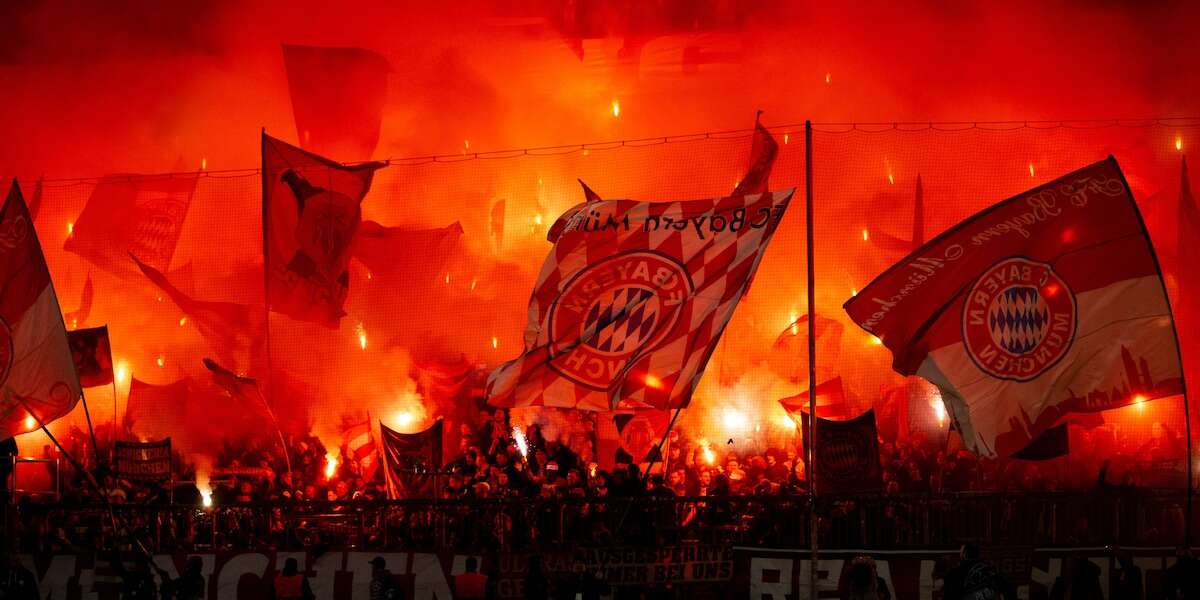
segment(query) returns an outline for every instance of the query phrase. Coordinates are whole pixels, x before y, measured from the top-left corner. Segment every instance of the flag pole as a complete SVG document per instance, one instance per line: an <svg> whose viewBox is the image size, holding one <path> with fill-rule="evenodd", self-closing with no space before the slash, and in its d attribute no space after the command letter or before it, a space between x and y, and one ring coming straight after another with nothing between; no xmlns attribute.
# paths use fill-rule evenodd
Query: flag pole
<svg viewBox="0 0 1200 600"><path fill-rule="evenodd" d="M806 433L808 462L806 472L809 484L810 508L810 598L816 598L816 587L818 576L818 522L817 499L816 430L817 426L816 405L816 370L815 299L814 222L813 180L813 131L811 121L805 121L806 253L808 334L809 423L809 429Z"/></svg>
<svg viewBox="0 0 1200 600"><path fill-rule="evenodd" d="M1184 547L1190 548L1193 505L1194 483L1194 461L1191 428L1191 422L1188 392L1186 382L1186 365L1182 348L1178 338L1178 330L1172 317L1172 324L1176 334L1176 340L1181 370L1181 383L1183 395L1183 404L1185 415L1185 429L1187 461L1186 469L1187 483L1185 498L1186 503L1185 518ZM1178 220L1177 240L1183 240L1182 233L1186 220L1185 191L1190 197L1190 187L1188 180L1186 154L1181 156L1181 185L1177 212ZM1181 263L1181 255L1182 245L1177 243L1176 254L1176 264Z"/></svg>
<svg viewBox="0 0 1200 600"><path fill-rule="evenodd" d="M266 138L265 127L261 128L260 156L261 160L262 218L261 222L263 241L263 254L264 264L263 268L264 284L264 314L265 348L267 361L266 370L266 382L267 392L265 396L260 394L279 436L290 480L294 477L290 457L290 449L274 416L272 407L274 394L270 318L270 274L268 236L269 225L268 202L268 179L269 175L266 160ZM296 489L294 479L291 484L292 490Z"/></svg>

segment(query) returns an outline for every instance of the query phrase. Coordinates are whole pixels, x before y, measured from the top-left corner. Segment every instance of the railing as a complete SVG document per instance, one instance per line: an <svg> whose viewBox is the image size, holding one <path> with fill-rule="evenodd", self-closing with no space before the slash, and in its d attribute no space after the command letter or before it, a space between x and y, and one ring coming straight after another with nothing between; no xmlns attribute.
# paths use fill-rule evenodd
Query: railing
<svg viewBox="0 0 1200 600"><path fill-rule="evenodd" d="M690 542L799 548L809 545L811 506L807 496L708 497L690 498L664 497L422 501L245 503L206 508L176 505L113 505L110 511L99 505L24 504L10 507L5 523L23 552L93 550L131 544L129 534L151 551L214 550L268 547L279 549L429 549L523 551L573 546L656 545ZM1016 546L1174 546L1183 540L1186 504L1182 494L1142 492L1022 495L988 493L820 498L817 503L819 546L828 549L913 549L950 548L969 541Z"/></svg>

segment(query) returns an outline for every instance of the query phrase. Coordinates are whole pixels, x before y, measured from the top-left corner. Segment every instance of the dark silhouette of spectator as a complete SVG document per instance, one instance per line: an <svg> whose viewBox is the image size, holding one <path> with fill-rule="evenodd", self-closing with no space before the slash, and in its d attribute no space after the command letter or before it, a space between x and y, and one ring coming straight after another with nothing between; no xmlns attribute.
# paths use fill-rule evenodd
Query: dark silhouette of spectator
<svg viewBox="0 0 1200 600"><path fill-rule="evenodd" d="M1110 600L1144 600L1143 574L1140 568L1134 564L1132 557L1126 552L1119 552L1117 556L1118 568L1115 573Z"/></svg>
<svg viewBox="0 0 1200 600"><path fill-rule="evenodd" d="M598 600L602 597L607 596L611 593L611 587L600 577L600 573L589 570L582 575L579 590L579 594L582 600Z"/></svg>
<svg viewBox="0 0 1200 600"><path fill-rule="evenodd" d="M454 590L456 598L465 599L485 599L488 581L488 577L478 572L478 561L474 556L468 556L465 562L465 572L454 577Z"/></svg>
<svg viewBox="0 0 1200 600"><path fill-rule="evenodd" d="M1176 563L1166 569L1164 576L1164 597L1168 600L1179 600L1200 598L1200 561L1193 557L1189 549L1181 548L1176 551Z"/></svg>
<svg viewBox="0 0 1200 600"><path fill-rule="evenodd" d="M36 600L40 598L37 587L37 582L34 574L21 564L15 555L10 556L0 556L0 598L19 600Z"/></svg>
<svg viewBox="0 0 1200 600"><path fill-rule="evenodd" d="M177 580L172 583L175 600L201 600L206 598L204 577L202 571L203 564L201 558L197 556L193 556L188 559L183 572Z"/></svg>
<svg viewBox="0 0 1200 600"><path fill-rule="evenodd" d="M1085 557L1077 557L1064 563L1064 572L1055 580L1049 596L1051 600L1104 600L1103 594L1099 578L1100 574L1100 568Z"/></svg>
<svg viewBox="0 0 1200 600"><path fill-rule="evenodd" d="M846 573L844 589L841 595L842 600L879 600L878 589L878 578L873 563L869 558L857 557L852 562Z"/></svg>
<svg viewBox="0 0 1200 600"><path fill-rule="evenodd" d="M400 596L400 590L386 566L386 561L380 556L376 556L369 563L372 567L372 579L369 588L369 594L370 600L399 600Z"/></svg>
<svg viewBox="0 0 1200 600"><path fill-rule="evenodd" d="M1001 598L1008 600L1016 600L1015 589L993 566L981 559L978 547L972 544L965 544L960 551L960 563L948 571L945 578L944 600L997 600Z"/></svg>
<svg viewBox="0 0 1200 600"><path fill-rule="evenodd" d="M288 558L284 564L284 568L275 577L273 589L276 600L310 600L315 597L304 574L298 570L298 561L294 558Z"/></svg>
<svg viewBox="0 0 1200 600"><path fill-rule="evenodd" d="M542 564L542 560L540 555L532 555L529 559L528 568L523 587L523 597L527 600L543 600L549 597L549 583L543 571Z"/></svg>

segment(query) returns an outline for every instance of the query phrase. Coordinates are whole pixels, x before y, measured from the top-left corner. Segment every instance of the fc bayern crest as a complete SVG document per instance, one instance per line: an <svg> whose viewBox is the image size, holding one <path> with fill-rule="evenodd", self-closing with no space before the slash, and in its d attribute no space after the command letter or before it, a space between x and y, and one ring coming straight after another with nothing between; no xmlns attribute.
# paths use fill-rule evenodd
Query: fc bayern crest
<svg viewBox="0 0 1200 600"><path fill-rule="evenodd" d="M1078 321L1076 301L1072 290L1050 265L1019 257L1012 257L1000 261L985 271L968 292L963 312L963 341L968 355L978 368L996 378L1015 381L1029 381L1036 378L1064 357L1073 343Z"/></svg>
<svg viewBox="0 0 1200 600"><path fill-rule="evenodd" d="M551 347L550 366L562 376L578 384L600 390L608 389L623 373L629 359L636 353L654 348L673 329L683 303L692 293L693 283L681 264L667 256L647 251L635 251L614 256L596 263L577 274L565 285L550 311L549 324Z"/></svg>

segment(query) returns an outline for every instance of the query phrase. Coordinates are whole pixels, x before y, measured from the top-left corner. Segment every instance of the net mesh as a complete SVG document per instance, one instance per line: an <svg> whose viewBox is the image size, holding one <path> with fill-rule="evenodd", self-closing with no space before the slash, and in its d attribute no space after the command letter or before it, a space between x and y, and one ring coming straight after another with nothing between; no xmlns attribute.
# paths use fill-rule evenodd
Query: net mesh
<svg viewBox="0 0 1200 600"><path fill-rule="evenodd" d="M607 198L662 200L716 197L731 191L749 163L749 131L660 142L564 149L502 157L396 162L380 171L363 207L363 218L415 229L463 225L460 247L453 255L396 257L406 270L382 276L353 263L346 317L336 332L274 314L270 322L273 376L295 384L283 398L273 398L278 413L292 414L331 446L339 444L342 424L369 414L396 428L412 430L451 410L422 397L421 367L460 356L487 369L519 354L528 296L548 247L544 232L557 216L583 199L577 177ZM919 175L924 189L923 236L928 239L984 207L1111 154L1121 162L1165 265L1170 293L1176 294L1176 206L1179 193L1180 145L1200 141L1198 123L1149 122L1128 126L913 127L816 125L813 139L817 315L833 324L818 340L818 380L841 378L846 399L832 410L848 417L875 407L885 440L922 440L936 451L955 452L936 390L917 380L907 381L892 373L888 351L846 319L841 303L905 254L903 244L912 241L915 186ZM771 179L772 189L798 188L749 294L740 304L694 398L677 423L686 439L709 445L718 455L796 450L800 434L777 401L808 387L804 328L793 325L805 312L804 129L776 128L780 151ZM174 304L143 279L111 275L62 248L95 185L95 180L46 182L37 226L64 312L75 310L89 275L96 286L95 303L83 327L109 324L118 379L115 389L87 390L95 421L123 415L131 378L162 386L184 378L207 379L201 360L214 350ZM190 282L180 286L198 298L262 306L261 180L256 172L201 175L170 269L191 265ZM1166 399L1104 413L1103 422L1072 432L1072 455L1037 467L1061 480L1083 485L1107 458L1126 466L1164 458L1162 447L1182 452L1184 413L1181 399ZM588 426L542 418L551 435L558 426L564 435ZM503 235L496 236L495 207L503 200ZM23 453L43 443L22 435ZM141 430L143 438L180 432ZM22 182L27 199L34 186Z"/></svg>

